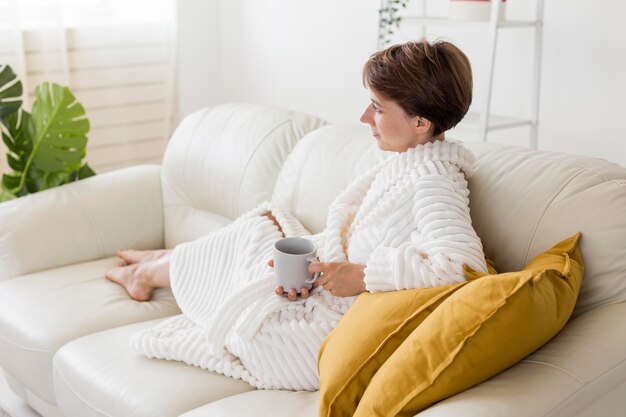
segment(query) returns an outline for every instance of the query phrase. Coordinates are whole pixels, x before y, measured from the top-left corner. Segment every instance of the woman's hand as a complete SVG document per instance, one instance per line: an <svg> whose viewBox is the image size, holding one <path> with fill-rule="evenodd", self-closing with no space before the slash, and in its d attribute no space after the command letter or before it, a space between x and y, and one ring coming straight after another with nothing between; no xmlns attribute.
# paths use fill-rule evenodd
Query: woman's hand
<svg viewBox="0 0 626 417"><path fill-rule="evenodd" d="M297 300L298 295L296 289L292 288L287 294L288 300L293 301ZM304 299L308 298L309 294L309 289L305 287L301 288L300 296ZM279 286L275 288L276 295L282 296L285 292L283 286ZM273 268L274 267L274 263L273 259L268 260L268 265Z"/></svg>
<svg viewBox="0 0 626 417"><path fill-rule="evenodd" d="M309 267L309 272L314 273L322 272L322 274L314 284L314 287L321 286L335 296L343 297L354 296L366 291L364 280L365 273L364 272L365 266L363 265L346 262L312 262Z"/></svg>

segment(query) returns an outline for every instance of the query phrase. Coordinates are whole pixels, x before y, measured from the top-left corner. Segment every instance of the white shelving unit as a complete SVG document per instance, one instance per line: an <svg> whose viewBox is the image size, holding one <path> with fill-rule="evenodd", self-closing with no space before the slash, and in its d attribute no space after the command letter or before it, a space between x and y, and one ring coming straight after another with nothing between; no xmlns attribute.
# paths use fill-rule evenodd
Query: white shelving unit
<svg viewBox="0 0 626 417"><path fill-rule="evenodd" d="M468 28L488 31L489 35L488 52L488 67L487 82L482 93L485 99L479 112L471 112L467 114L460 126L464 129L478 130L478 136L482 141L486 141L488 132L501 129L525 126L530 126L529 148L537 148L537 142L541 62L544 0L537 0L535 20L526 21L499 20L501 1L495 0L490 0L491 13L489 21L471 21L451 19L444 17L435 17L427 16L426 9L427 0L421 0L422 10L421 15L403 15L400 24L407 23L418 25L421 32L420 36L425 36L427 26L450 26L460 28ZM530 28L534 30L534 57L531 105L530 119L508 117L491 114L491 99L497 49L497 42L500 29ZM387 0L381 0L381 9L389 4ZM379 49L383 48L379 35Z"/></svg>

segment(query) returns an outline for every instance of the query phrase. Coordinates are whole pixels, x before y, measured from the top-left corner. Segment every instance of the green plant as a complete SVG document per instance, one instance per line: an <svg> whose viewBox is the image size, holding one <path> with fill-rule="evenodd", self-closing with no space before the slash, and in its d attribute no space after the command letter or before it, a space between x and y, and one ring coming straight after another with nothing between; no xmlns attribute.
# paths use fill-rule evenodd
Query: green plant
<svg viewBox="0 0 626 417"><path fill-rule="evenodd" d="M409 0L387 0L379 10L379 46L383 47L388 45L394 32L394 27L399 28L402 17L398 15L400 8L404 9L407 7Z"/></svg>
<svg viewBox="0 0 626 417"><path fill-rule="evenodd" d="M0 126L3 141L8 148L7 159L13 173L3 174L0 193L0 202L15 198L95 175L94 171L82 161L85 156L89 123L83 107L75 98L69 88L53 83L44 82L35 88L35 100L30 114L22 108L22 85L10 67L6 65L0 69Z"/></svg>

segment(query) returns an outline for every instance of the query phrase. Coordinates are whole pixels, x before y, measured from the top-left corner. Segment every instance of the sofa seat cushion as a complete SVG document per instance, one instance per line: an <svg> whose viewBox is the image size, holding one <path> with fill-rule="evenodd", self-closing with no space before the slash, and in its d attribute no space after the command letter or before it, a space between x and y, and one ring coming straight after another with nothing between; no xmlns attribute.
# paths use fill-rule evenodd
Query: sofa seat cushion
<svg viewBox="0 0 626 417"><path fill-rule="evenodd" d="M156 325L159 319L117 328L86 336L65 345L54 358L54 377L58 406L66 417L89 417L93 416L128 417L174 417L208 403L254 389L247 383L189 365L182 362L150 359L133 350L129 342L133 333Z"/></svg>
<svg viewBox="0 0 626 417"><path fill-rule="evenodd" d="M0 366L24 384L24 386L51 404L55 404L52 377L52 359L57 350L66 343L84 335L119 326L174 315L180 312L169 289L156 291L152 301L142 303L130 299L122 287L104 278L105 269L117 264L116 258L105 259L42 271L0 282Z"/></svg>
<svg viewBox="0 0 626 417"><path fill-rule="evenodd" d="M261 417L267 416L276 417L317 417L318 411L319 392L317 392L265 390L256 390L223 399L190 411L179 417Z"/></svg>

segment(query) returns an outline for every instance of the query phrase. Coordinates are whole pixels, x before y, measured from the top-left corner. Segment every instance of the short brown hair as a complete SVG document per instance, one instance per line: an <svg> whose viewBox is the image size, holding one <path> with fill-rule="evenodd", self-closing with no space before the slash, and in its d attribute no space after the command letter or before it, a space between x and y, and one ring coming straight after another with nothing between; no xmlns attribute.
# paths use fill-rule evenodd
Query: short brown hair
<svg viewBox="0 0 626 417"><path fill-rule="evenodd" d="M459 48L446 41L436 41L431 43L423 39L395 45L373 54L366 63L363 69L363 82L365 86L371 88L381 95L398 103L408 115L424 117L434 125L433 137L450 129L460 122L467 112L472 100L472 75L471 66L467 57Z"/></svg>

